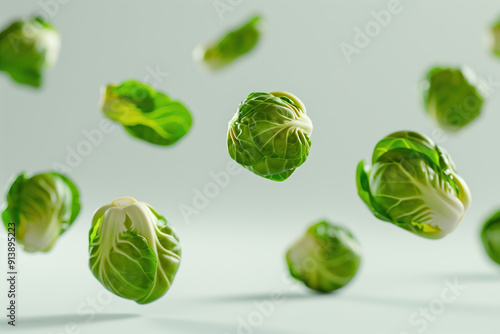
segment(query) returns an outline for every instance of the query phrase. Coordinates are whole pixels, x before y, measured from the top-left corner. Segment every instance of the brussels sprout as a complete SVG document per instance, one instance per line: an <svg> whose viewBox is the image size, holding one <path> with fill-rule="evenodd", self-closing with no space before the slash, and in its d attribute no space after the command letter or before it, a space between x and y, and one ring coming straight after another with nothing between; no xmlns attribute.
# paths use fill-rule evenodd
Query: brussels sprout
<svg viewBox="0 0 500 334"><path fill-rule="evenodd" d="M110 291L121 297L135 301L140 304L144 304L152 302L164 295L170 287L180 264L181 256L181 250L178 239L172 228L165 219L146 203L138 202L132 198L125 197L114 200L111 204L100 207L94 214L89 235L89 265L94 276Z"/></svg>
<svg viewBox="0 0 500 334"><path fill-rule="evenodd" d="M14 222L16 231L16 241L23 246L24 250L28 252L47 252L53 247L59 236L69 228L76 218L80 210L79 193L75 185L66 177L57 173L51 172L35 175L28 179L24 173L19 175L11 186L7 196L7 206L2 215L2 219L7 229L9 223Z"/></svg>
<svg viewBox="0 0 500 334"><path fill-rule="evenodd" d="M312 122L306 114L306 109L302 102L292 94L284 92L273 92L269 93L251 93L245 101L240 104L236 113L229 123L228 136L228 150L231 158L257 175L276 181L286 180L296 169L306 161L311 145L310 137L313 129Z"/></svg>
<svg viewBox="0 0 500 334"><path fill-rule="evenodd" d="M37 87L41 85L43 70L52 66L57 60L60 48L60 38L58 33L52 26L45 22L40 18L34 18L34 19L18 21L11 24L10 26L0 33L0 70L9 73L13 80L21 84L25 84Z"/></svg>
<svg viewBox="0 0 500 334"><path fill-rule="evenodd" d="M492 260L499 264L500 264L500 210L494 214L485 222L481 231L481 239L484 247L487 253Z"/></svg>
<svg viewBox="0 0 500 334"><path fill-rule="evenodd" d="M197 48L194 53L195 59L199 60L206 64L210 69L215 70L225 67L241 56L251 51L258 42L261 32L262 21L259 16L255 16L244 25L237 29L228 33L227 35L218 41L209 45Z"/></svg>
<svg viewBox="0 0 500 334"><path fill-rule="evenodd" d="M311 289L326 293L341 288L350 282L355 275L361 262L361 248L358 242L348 230L342 227L332 225L325 221L323 221L311 226L303 237L290 247L287 253L286 258L290 273L294 278L302 282Z"/></svg>
<svg viewBox="0 0 500 334"><path fill-rule="evenodd" d="M428 113L437 123L443 129L449 131L458 131L479 116L484 100L484 96L478 84L474 74L470 69L466 68L459 69L447 68L439 68L437 67L430 70L422 83L424 103Z"/></svg>
<svg viewBox="0 0 500 334"><path fill-rule="evenodd" d="M492 26L490 32L490 46L491 50L496 56L500 56L500 20Z"/></svg>
<svg viewBox="0 0 500 334"><path fill-rule="evenodd" d="M394 224L420 236L431 239L439 239L453 231L461 221L470 203L470 194L466 183L456 174L453 162L447 153L443 149L436 145L427 137L414 132L396 132L382 139L376 146L373 153L371 166L363 161L358 164L357 173L357 184L358 194L377 218Z"/></svg>
<svg viewBox="0 0 500 334"><path fill-rule="evenodd" d="M172 100L163 93L157 92L147 85L132 80L124 82L120 85L107 85L101 104L101 107L105 115L112 120L120 122L128 133L136 138L144 140L153 144L166 146L174 144L188 132L192 124L192 118L190 112L182 103Z"/></svg>

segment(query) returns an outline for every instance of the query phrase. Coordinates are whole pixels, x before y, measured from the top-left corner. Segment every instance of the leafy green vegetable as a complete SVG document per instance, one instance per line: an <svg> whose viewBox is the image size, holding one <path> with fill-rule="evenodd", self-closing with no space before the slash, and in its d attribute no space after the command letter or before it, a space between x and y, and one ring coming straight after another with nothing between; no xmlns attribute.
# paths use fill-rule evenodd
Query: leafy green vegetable
<svg viewBox="0 0 500 334"><path fill-rule="evenodd" d="M430 70L422 83L423 91L424 103L428 113L437 123L443 129L449 131L458 131L479 116L485 98L478 84L474 74L470 69L466 68L459 69L447 68L439 68L437 67Z"/></svg>
<svg viewBox="0 0 500 334"><path fill-rule="evenodd" d="M13 80L21 84L26 84L37 88L41 85L43 70L52 66L57 60L60 48L60 38L58 33L52 26L45 22L40 18L33 18L35 19L16 21L0 33L0 70L9 73Z"/></svg>
<svg viewBox="0 0 500 334"><path fill-rule="evenodd" d="M76 218L80 210L79 193L75 185L66 177L57 173L51 172L35 175L28 179L23 172L19 175L11 186L7 196L7 206L1 215L7 230L11 222L15 222L16 236L16 241L23 246L26 252L47 252L53 247L59 236L69 228Z"/></svg>
<svg viewBox="0 0 500 334"><path fill-rule="evenodd" d="M487 253L492 260L499 264L500 264L500 211L498 211L489 218L485 222L481 231L481 239L484 247Z"/></svg>
<svg viewBox="0 0 500 334"><path fill-rule="evenodd" d="M361 248L358 242L348 230L344 228L330 224L326 220L311 226L303 237L294 244L291 247L287 253L286 258L291 275L296 279L303 282L306 286L314 290L326 293L341 288L350 282L355 275L361 262Z"/></svg>
<svg viewBox="0 0 500 334"><path fill-rule="evenodd" d="M262 20L259 16L255 16L245 24L239 28L230 32L218 41L207 46L197 48L195 51L195 57L204 62L210 69L215 70L225 67L241 56L248 53L254 48L258 41L261 33Z"/></svg>
<svg viewBox="0 0 500 334"><path fill-rule="evenodd" d="M100 207L94 214L89 235L90 268L95 277L110 291L121 297L135 301L140 304L144 304L152 302L164 295L170 287L180 264L181 256L181 250L178 239L172 228L165 219L146 203L138 202L132 198L125 197L114 200L111 204Z"/></svg>
<svg viewBox="0 0 500 334"><path fill-rule="evenodd" d="M432 239L439 239L453 231L461 221L470 203L470 193L466 183L456 174L453 162L447 153L443 149L436 145L427 137L414 132L396 132L384 138L376 145L372 158L372 166L362 161L358 164L357 173L357 184L358 194L377 218L394 224L420 236Z"/></svg>
<svg viewBox="0 0 500 334"><path fill-rule="evenodd" d="M129 134L136 138L144 140L153 144L166 146L174 144L181 138L188 133L192 124L192 117L189 111L182 103L170 99L167 95L155 91L150 87L144 84L132 80L124 82L120 85L107 85L102 101L102 110L107 117L113 120L121 123Z"/></svg>
<svg viewBox="0 0 500 334"><path fill-rule="evenodd" d="M251 93L245 101L240 104L236 113L229 123L228 136L228 150L231 158L257 175L276 181L286 180L297 168L305 162L309 153L311 142L309 138L313 130L312 122L306 114L306 109L302 102L292 94L284 92L274 92L270 93Z"/></svg>
<svg viewBox="0 0 500 334"><path fill-rule="evenodd" d="M491 27L490 32L490 46L491 50L496 56L500 56L500 20L499 20Z"/></svg>

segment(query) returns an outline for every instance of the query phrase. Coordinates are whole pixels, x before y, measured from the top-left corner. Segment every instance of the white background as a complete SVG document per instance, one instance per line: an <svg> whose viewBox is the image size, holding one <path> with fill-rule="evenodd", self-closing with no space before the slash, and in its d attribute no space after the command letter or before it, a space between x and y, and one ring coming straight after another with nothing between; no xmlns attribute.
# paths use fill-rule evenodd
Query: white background
<svg viewBox="0 0 500 334"><path fill-rule="evenodd" d="M191 109L195 123L189 134L173 147L157 147L130 137L118 126L68 174L81 189L82 211L72 227L60 239L49 254L19 254L18 328L23 333L62 333L76 322L81 333L267 333L271 334L318 333L498 333L500 269L485 256L478 234L483 220L500 205L499 135L500 86L494 87L481 117L457 135L443 135L425 114L416 89L420 77L434 64L467 65L486 81L500 82L500 60L491 56L484 38L489 25L500 15L500 4L494 0L468 1L402 1L402 11L348 63L338 47L343 42L353 44L354 30L372 21L371 11L387 8L389 1L242 1L220 19L211 1L91 1L73 0L56 8L52 21L62 34L62 49L58 64L47 73L42 90L15 85L4 73L0 73L0 182L5 193L13 177L22 171L33 173L49 170L54 162L65 163L68 147L74 149L86 139L82 131L97 129L103 116L98 107L100 89L104 84L132 78L144 80L155 67L169 75L156 84L160 90L185 103ZM407 129L426 133L448 150L471 189L473 204L459 228L441 241L425 240L373 217L356 194L355 169L359 160L370 157L375 143L390 132ZM117 297L99 306L95 317L89 322L86 303L104 290L88 269L87 234L94 209L124 195L149 203L175 226L183 245L183 262L171 290L162 299L144 306ZM226 147L227 124L239 104L252 91L288 90L301 98L314 124L310 157L285 183L275 183L243 170L196 215L186 221L180 211L181 204L191 205L196 189L202 191L212 180L210 173L224 171L229 160ZM284 257L287 248L310 224L324 218L348 227L362 243L364 255L361 269L352 284L332 295L317 295L289 279ZM198 44L212 40L257 12L266 18L266 31L254 53L217 74L209 73L192 60L192 51ZM412 325L409 318L438 301L448 281L457 281L467 288L432 321ZM0 26L42 9L37 1L0 0ZM282 295L281 302L273 305L272 312L262 315L255 303L269 304L272 294ZM7 306L5 280L0 279L0 310ZM6 264L3 232L1 262ZM250 316L255 326L243 329ZM1 310L2 327L7 322Z"/></svg>

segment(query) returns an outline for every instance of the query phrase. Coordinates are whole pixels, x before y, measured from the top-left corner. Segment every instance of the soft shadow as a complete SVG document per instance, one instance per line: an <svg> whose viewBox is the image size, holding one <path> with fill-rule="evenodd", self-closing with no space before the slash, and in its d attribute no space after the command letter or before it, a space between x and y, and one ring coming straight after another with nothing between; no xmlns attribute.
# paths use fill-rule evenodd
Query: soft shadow
<svg viewBox="0 0 500 334"><path fill-rule="evenodd" d="M302 300L309 299L328 298L338 294L335 291L331 293L322 293L312 291L294 292L280 293L274 294L273 292L253 294L236 295L218 296L212 296L200 298L202 302L218 302L222 303L231 302L244 302L263 301L275 299L284 300Z"/></svg>
<svg viewBox="0 0 500 334"><path fill-rule="evenodd" d="M350 301L362 303L368 303L378 305L386 305L396 307L405 307L418 309L422 307L425 308L429 306L433 299L425 300L406 299L400 298L374 297L366 296L346 295L342 296L341 300L346 301ZM459 312L483 314L494 314L496 315L500 314L500 307L493 307L489 305L469 304L464 304L460 302L460 297L458 297L457 301L446 305L447 309ZM436 299L439 299L439 295L436 295Z"/></svg>
<svg viewBox="0 0 500 334"><path fill-rule="evenodd" d="M439 273L422 274L418 275L412 275L411 278L412 280L421 281L427 281L442 282L448 280L452 282L456 279L460 282L471 282L469 283L478 282L500 282L500 271L492 271L490 272L465 272Z"/></svg>
<svg viewBox="0 0 500 334"><path fill-rule="evenodd" d="M441 278L446 279L452 281L456 279L460 282L495 282L500 283L500 272L494 273L472 273L468 272L466 273L461 273L442 275Z"/></svg>
<svg viewBox="0 0 500 334"><path fill-rule="evenodd" d="M168 328L173 329L180 333L236 333L238 330L238 323L235 318L233 325L223 324L213 322L185 319L178 319L166 317L152 316L147 318L150 324L156 323L162 329ZM297 334L299 333L287 331L272 330L261 327L259 327L258 333L273 334Z"/></svg>
<svg viewBox="0 0 500 334"><path fill-rule="evenodd" d="M60 326L64 326L69 323L74 323L83 325L98 322L108 322L136 318L142 316L137 314L96 314L94 319L89 320L89 315L75 315L66 314L62 315L52 315L42 316L24 317L20 317L18 321L19 327L28 328L36 328Z"/></svg>

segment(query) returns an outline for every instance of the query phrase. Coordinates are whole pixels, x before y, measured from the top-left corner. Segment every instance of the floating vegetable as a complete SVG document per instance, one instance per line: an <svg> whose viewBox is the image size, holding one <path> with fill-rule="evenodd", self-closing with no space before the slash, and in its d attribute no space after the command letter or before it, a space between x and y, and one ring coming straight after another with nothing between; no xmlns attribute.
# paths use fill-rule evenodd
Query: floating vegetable
<svg viewBox="0 0 500 334"><path fill-rule="evenodd" d="M491 50L495 55L500 57L500 20L499 20L491 27L490 32L490 46Z"/></svg>
<svg viewBox="0 0 500 334"><path fill-rule="evenodd" d="M258 41L261 33L262 19L258 16L256 16L239 28L230 32L218 41L207 46L197 48L194 53L195 58L201 61L214 71L228 65L243 55L248 53L254 48Z"/></svg>
<svg viewBox="0 0 500 334"><path fill-rule="evenodd" d="M10 26L0 33L0 70L7 72L17 83L30 85L37 88L41 85L43 72L46 69L54 65L57 60L60 49L60 38L58 32L51 25L39 18L33 18L35 19L23 20L12 23Z"/></svg>
<svg viewBox="0 0 500 334"><path fill-rule="evenodd" d="M484 247L487 253L492 260L499 264L500 264L500 211L495 213L485 222L481 231L481 239Z"/></svg>
<svg viewBox="0 0 500 334"><path fill-rule="evenodd" d="M306 109L302 102L292 94L284 92L274 92L270 93L251 93L245 101L240 104L236 113L229 123L228 136L228 150L231 158L257 175L276 181L284 181L301 165L305 162L309 154L311 144L310 137L313 129L312 122L306 114Z"/></svg>
<svg viewBox="0 0 500 334"><path fill-rule="evenodd" d="M47 252L53 247L60 235L68 229L76 218L80 210L79 193L75 185L66 177L57 173L51 172L34 175L30 179L23 173L19 175L11 186L7 196L7 206L2 215L2 219L7 229L10 222L15 222L15 229L16 241L23 246L24 250L28 252Z"/></svg>
<svg viewBox="0 0 500 334"><path fill-rule="evenodd" d="M357 184L358 194L377 218L394 224L400 227L425 238L436 239L442 238L453 231L458 225L464 216L470 202L470 193L466 183L457 174L453 163L449 155L440 147L434 144L431 139L418 133L405 131L393 133L380 141L376 146L373 153L371 165L362 160L358 165L357 172Z"/></svg>
<svg viewBox="0 0 500 334"><path fill-rule="evenodd" d="M292 246L287 253L286 258L291 275L296 279L303 282L309 288L322 292L330 292L341 288L350 282L355 275L359 267L361 260L361 248L358 242L347 229L323 221L311 226L307 231L305 235Z"/></svg>
<svg viewBox="0 0 500 334"><path fill-rule="evenodd" d="M452 131L457 131L464 127L475 119L480 115L485 96L481 90L473 72L467 68L458 69L452 68L440 68L436 67L429 71L422 84L425 107L430 116L436 121L439 126L445 130Z"/></svg>
<svg viewBox="0 0 500 334"><path fill-rule="evenodd" d="M107 85L102 101L102 110L107 117L122 124L127 132L134 137L140 139L144 140L153 144L167 146L175 143L189 132L192 124L192 117L189 111L182 103L172 100L166 95L157 91L146 85L133 80L124 82L120 85Z"/></svg>
<svg viewBox="0 0 500 334"><path fill-rule="evenodd" d="M144 304L152 302L163 296L170 287L180 264L181 256L181 250L178 239L172 228L163 216L159 215L152 207L145 203L139 202L132 198L125 197L114 200L111 204L100 207L94 214L89 235L90 268L93 274L108 290L121 297L135 301L140 304Z"/></svg>

